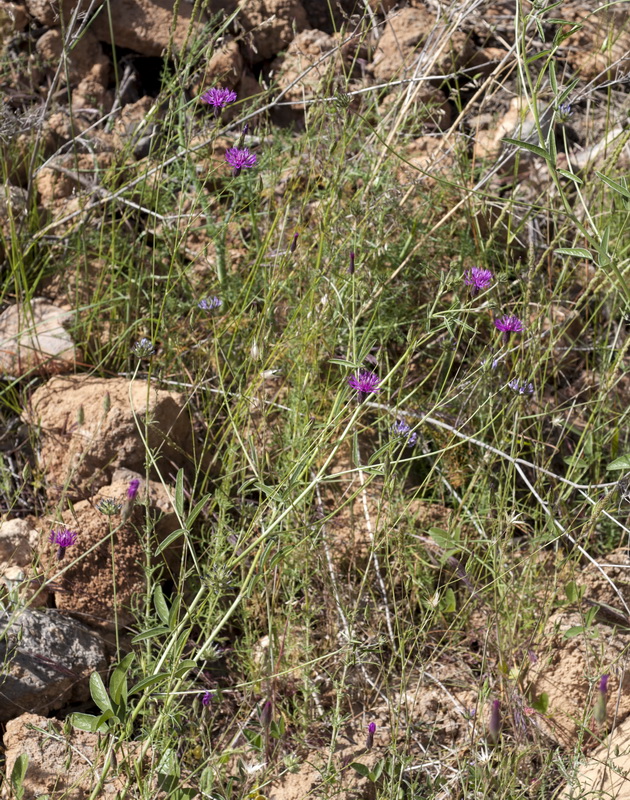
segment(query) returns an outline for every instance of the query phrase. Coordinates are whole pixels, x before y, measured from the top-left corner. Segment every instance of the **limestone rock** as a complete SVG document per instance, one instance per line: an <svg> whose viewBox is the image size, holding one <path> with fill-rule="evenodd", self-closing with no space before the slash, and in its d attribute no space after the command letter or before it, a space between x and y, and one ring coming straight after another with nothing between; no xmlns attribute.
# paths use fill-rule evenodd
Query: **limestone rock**
<svg viewBox="0 0 630 800"><path fill-rule="evenodd" d="M203 76L196 93L203 93L207 88L211 88L215 85L234 89L240 80L244 65L238 42L229 37L219 48L213 52L206 65Z"/></svg>
<svg viewBox="0 0 630 800"><path fill-rule="evenodd" d="M448 30L445 26L437 22L433 14L423 6L403 8L389 13L387 24L376 48L373 64L374 75L378 81L386 81L395 78L410 77L415 70L418 58L427 42L426 67L421 74L426 74L426 68L432 73L449 73L465 65L473 55L473 50L466 34L461 32Z"/></svg>
<svg viewBox="0 0 630 800"><path fill-rule="evenodd" d="M630 18L627 10L622 3L619 7L603 5L595 12L581 2L563 5L562 19L580 24L580 29L568 38L564 43L567 61L573 66L583 80L593 80L599 83L627 73L630 66Z"/></svg>
<svg viewBox="0 0 630 800"><path fill-rule="evenodd" d="M103 764L104 751L100 744L102 736L67 727L57 720L34 714L23 714L7 723L4 739L6 775L10 775L16 760L22 754L28 755L28 765L23 784L25 800L46 797L51 800L85 800L95 787L99 777L99 769ZM114 772L101 788L99 796L106 799L122 795L127 780ZM118 759L134 757L139 744L134 743L122 749ZM8 788L5 782L2 795L3 799L9 797Z"/></svg>
<svg viewBox="0 0 630 800"><path fill-rule="evenodd" d="M4 666L0 678L0 721L5 722L27 711L45 714L70 702L78 702L89 698L88 680L92 672L105 670L106 666L104 646L99 637L79 622L64 615L53 609L39 610L25 609L16 616L7 612L0 612L0 631L4 634L0 641L0 658Z"/></svg>
<svg viewBox="0 0 630 800"><path fill-rule="evenodd" d="M249 35L246 38L252 60L257 62L274 57L292 41L295 35L308 27L308 20L305 9L300 0L240 0L239 5L240 12L237 18L238 22Z"/></svg>
<svg viewBox="0 0 630 800"><path fill-rule="evenodd" d="M33 554L39 539L39 535L26 520L14 519L0 523L0 575L4 574L11 567L18 567L22 568L31 566Z"/></svg>
<svg viewBox="0 0 630 800"><path fill-rule="evenodd" d="M65 485L71 499L88 497L110 482L115 469L123 467L142 473L147 455L138 426L147 437L148 445L157 458L157 463L170 472L187 463L191 451L192 429L184 398L181 394L159 389L141 380L132 381L122 378L107 379L82 375L53 378L34 392L24 416L26 423L41 427L40 464L48 479L50 492L60 492Z"/></svg>
<svg viewBox="0 0 630 800"><path fill-rule="evenodd" d="M103 488L91 500L74 503L73 510L62 514L64 524L78 534L75 544L68 548L61 563L57 560L55 547L44 540L41 546L41 560L47 573L52 577L63 566L64 572L55 582L55 604L57 608L79 616L86 624L109 626L115 621L119 627L129 624L133 619L131 611L132 602L142 595L146 587L144 567L146 560L144 544L138 533L146 524L147 512L155 527L155 543L180 526L168 495L160 483L150 481L148 485L141 481L135 504L127 509L128 519L124 523L126 494L131 478L138 475L127 470L117 470L111 485ZM120 513L109 518L97 508L103 498L110 498L124 505ZM108 536L112 527L116 529L112 537ZM161 563L168 556L159 556Z"/></svg>
<svg viewBox="0 0 630 800"><path fill-rule="evenodd" d="M177 3L173 0L109 0L110 15L104 9L91 24L91 30L99 40L115 45L120 48L127 48L146 56L159 56L168 49L173 23L173 16L177 7L177 17L172 35L174 51L179 51L188 37L201 29L200 21L192 18L193 5L185 2Z"/></svg>
<svg viewBox="0 0 630 800"><path fill-rule="evenodd" d="M8 37L25 29L28 23L28 16L24 7L15 3L3 1L0 4L0 32L3 36Z"/></svg>
<svg viewBox="0 0 630 800"><path fill-rule="evenodd" d="M70 23L73 13L79 5L78 13L86 11L90 4L90 0L60 0L26 0L27 9L30 15L43 25L50 28L63 22L66 26Z"/></svg>
<svg viewBox="0 0 630 800"><path fill-rule="evenodd" d="M56 373L73 370L77 354L73 340L65 326L73 319L73 313L59 308L40 298L35 298L28 304L10 305L0 316L0 373L4 375L21 376L33 371L45 374Z"/></svg>

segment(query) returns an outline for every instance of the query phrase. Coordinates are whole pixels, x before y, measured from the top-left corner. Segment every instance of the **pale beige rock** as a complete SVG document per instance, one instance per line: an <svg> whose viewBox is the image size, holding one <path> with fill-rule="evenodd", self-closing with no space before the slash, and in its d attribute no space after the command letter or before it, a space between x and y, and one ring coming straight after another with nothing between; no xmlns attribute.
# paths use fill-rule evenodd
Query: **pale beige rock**
<svg viewBox="0 0 630 800"><path fill-rule="evenodd" d="M35 181L41 204L44 208L54 209L57 205L57 201L77 193L84 192L92 187L97 187L100 183L100 173L110 167L113 163L115 154L111 151L91 154L79 154L67 153L56 157L49 161L48 165L38 170Z"/></svg>
<svg viewBox="0 0 630 800"><path fill-rule="evenodd" d="M424 55L425 69L419 74L426 74L427 67L432 75L436 72L442 74L449 73L465 65L473 55L473 49L468 36L462 32L450 30L436 20L435 16L424 6L402 8L390 12L386 26L376 48L372 66L375 77L379 81L410 77L416 69L418 59L425 45L430 40Z"/></svg>
<svg viewBox="0 0 630 800"><path fill-rule="evenodd" d="M211 88L215 85L234 89L240 80L244 66L244 62L239 45L233 38L229 38L211 55L205 68L203 77L197 89L197 93L203 93L207 88Z"/></svg>
<svg viewBox="0 0 630 800"><path fill-rule="evenodd" d="M141 480L136 501L130 504L126 497L131 478L140 476L128 470L116 470L111 485L103 487L91 500L73 503L72 511L63 512L63 524L77 533L77 542L64 553L62 566L70 565L55 582L55 607L77 616L81 621L92 626L121 627L133 621L132 604L138 605L146 587L145 565L147 558L143 541L138 532L146 527L147 514L154 526L151 550L167 535L179 527L168 493L159 482ZM49 543L46 536L40 539L40 553L45 572L49 577L58 572L57 548ZM105 516L97 506L105 498L110 498L122 504L121 511L112 517ZM152 562L156 565L163 564L172 553L165 553ZM111 528L117 529L112 537L108 536Z"/></svg>
<svg viewBox="0 0 630 800"><path fill-rule="evenodd" d="M70 23L73 13L77 8L78 14L87 10L90 4L90 0L61 0L61 4L58 0L26 0L26 4L28 11L38 22L47 27L52 27L62 22L66 26Z"/></svg>
<svg viewBox="0 0 630 800"><path fill-rule="evenodd" d="M4 741L6 756L6 774L10 775L16 760L22 754L27 754L29 762L24 781L24 800L34 800L40 796L55 800L85 800L97 784L103 764L104 752L100 742L101 736L65 726L61 721L33 714L24 714L7 723ZM128 781L113 769L111 779L106 781L100 790L99 797L112 798L121 795ZM135 759L139 744L123 747L117 759ZM5 781L2 792L3 800L12 797Z"/></svg>
<svg viewBox="0 0 630 800"><path fill-rule="evenodd" d="M581 3L564 4L562 18L580 24L581 28L563 43L567 60L584 80L594 80L598 83L615 78L618 75L627 73L630 66L630 16L624 4L601 5L596 13Z"/></svg>
<svg viewBox="0 0 630 800"><path fill-rule="evenodd" d="M192 18L193 4L171 0L109 0L110 14L103 10L91 24L91 29L99 40L114 44L118 47L124 47L146 56L160 56L168 49L172 34L172 44L175 52L179 51L191 32L190 40L202 29L202 20ZM177 7L177 16L173 32L173 16Z"/></svg>
<svg viewBox="0 0 630 800"><path fill-rule="evenodd" d="M302 100L315 98L321 90L326 77L331 77L333 67L340 64L336 38L320 31L308 29L298 34L289 45L285 53L274 60L272 67L279 89L286 90L283 99L297 104L292 106L293 111L303 111L306 107ZM322 58L329 53L330 57Z"/></svg>
<svg viewBox="0 0 630 800"><path fill-rule="evenodd" d="M171 472L188 463L192 447L192 429L184 398L181 394L158 389L142 380L130 381L123 378L108 379L80 375L53 378L35 391L23 415L25 421L41 428L40 465L47 478L50 492L57 495L65 486L71 498L88 497L109 483L115 470L124 467L142 473L147 456L138 425L162 468Z"/></svg>
<svg viewBox="0 0 630 800"><path fill-rule="evenodd" d="M404 184L414 181L426 187L435 185L436 179L442 178L453 180L453 172L456 161L453 146L445 143L441 136L427 136L417 138L408 148L406 154L406 163L401 164L398 173L399 181Z"/></svg>
<svg viewBox="0 0 630 800"><path fill-rule="evenodd" d="M50 304L42 298L35 298L28 304L12 305L0 315L0 374L18 376L34 371L46 374L57 373L72 370L76 361L77 353L73 340L66 326L73 321L74 314Z"/></svg>
<svg viewBox="0 0 630 800"><path fill-rule="evenodd" d="M240 0L238 22L248 34L245 40L251 52L251 56L254 61L260 61L274 57L290 43L296 34L308 27L308 20L303 4L298 0Z"/></svg>
<svg viewBox="0 0 630 800"><path fill-rule="evenodd" d="M9 2L0 2L0 33L7 37L24 30L28 23L28 16L24 7L15 3Z"/></svg>
<svg viewBox="0 0 630 800"><path fill-rule="evenodd" d="M566 785L558 797L561 800L604 800L630 800L630 722L630 718L617 727L603 744L592 752L588 760L579 767L576 774Z"/></svg>
<svg viewBox="0 0 630 800"><path fill-rule="evenodd" d="M30 566L36 546L39 540L39 535L26 520L14 519L5 521L0 524L0 575L5 573L11 567L25 568Z"/></svg>

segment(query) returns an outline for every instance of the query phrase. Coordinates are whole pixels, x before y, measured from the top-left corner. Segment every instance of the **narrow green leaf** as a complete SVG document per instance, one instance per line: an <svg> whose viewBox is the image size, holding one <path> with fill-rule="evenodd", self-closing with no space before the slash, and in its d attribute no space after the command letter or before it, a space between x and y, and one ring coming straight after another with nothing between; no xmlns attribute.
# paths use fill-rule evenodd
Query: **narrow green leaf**
<svg viewBox="0 0 630 800"><path fill-rule="evenodd" d="M159 584L155 584L153 599L155 607L158 615L163 624L167 626L169 625L169 609L163 594L162 588Z"/></svg>
<svg viewBox="0 0 630 800"><path fill-rule="evenodd" d="M205 506L208 503L212 496L211 494L206 494L200 499L191 511L188 516L186 520L187 527L190 528Z"/></svg>
<svg viewBox="0 0 630 800"><path fill-rule="evenodd" d="M129 653L124 657L120 663L114 670L111 676L109 684L109 693L111 698L114 703L119 704L121 699L126 700L127 692L127 674L135 656L134 653Z"/></svg>
<svg viewBox="0 0 630 800"><path fill-rule="evenodd" d="M585 629L584 626L575 626L568 629L564 634L564 638L569 639L573 638L583 633Z"/></svg>
<svg viewBox="0 0 630 800"><path fill-rule="evenodd" d="M134 685L131 689L129 693L131 695L144 690L149 687L162 683L171 678L170 673L158 673L158 674L146 677Z"/></svg>
<svg viewBox="0 0 630 800"><path fill-rule="evenodd" d="M179 611L181 603L181 595L177 594L174 600L170 611L168 623L171 630L175 627L178 621Z"/></svg>
<svg viewBox="0 0 630 800"><path fill-rule="evenodd" d="M575 581L571 581L566 584L564 588L567 598L570 603L574 603L578 601L580 596L579 590L577 585Z"/></svg>
<svg viewBox="0 0 630 800"><path fill-rule="evenodd" d="M91 697L102 712L111 709L111 702L107 690L99 673L97 672L93 672L90 677L89 682Z"/></svg>
<svg viewBox="0 0 630 800"><path fill-rule="evenodd" d="M443 596L441 600L441 608L444 613L454 613L456 610L456 598L453 589L449 587L445 591Z"/></svg>
<svg viewBox="0 0 630 800"><path fill-rule="evenodd" d="M583 185L583 181L579 177L573 173L567 170L558 168L557 172L564 177L572 181L578 185Z"/></svg>
<svg viewBox="0 0 630 800"><path fill-rule="evenodd" d="M188 530L181 528L174 531L165 538L158 546L155 551L155 555L158 555L177 539L184 534L188 534Z"/></svg>
<svg viewBox="0 0 630 800"><path fill-rule="evenodd" d="M174 505L179 517L183 519L184 513L184 469L179 469L176 477L175 496Z"/></svg>
<svg viewBox="0 0 630 800"><path fill-rule="evenodd" d="M132 638L131 643L133 644L171 632L169 628L164 626L158 626L138 634Z"/></svg>
<svg viewBox="0 0 630 800"><path fill-rule="evenodd" d="M364 777L368 777L370 772L369 768L365 765L359 762L351 762L350 767L356 771L360 776Z"/></svg>
<svg viewBox="0 0 630 800"><path fill-rule="evenodd" d="M627 199L630 199L630 189L617 182L597 171L594 173L605 183L612 189L620 194Z"/></svg>
<svg viewBox="0 0 630 800"><path fill-rule="evenodd" d="M630 454L626 454L616 459L607 466L607 470L615 470L630 469Z"/></svg>
<svg viewBox="0 0 630 800"><path fill-rule="evenodd" d="M107 729L110 727L107 724L108 720L115 717L114 711L111 708L104 711L100 716L96 718L94 725L95 730L97 730L103 726Z"/></svg>
<svg viewBox="0 0 630 800"><path fill-rule="evenodd" d="M584 248L559 248L554 251L556 254L565 255L589 259L589 260L593 260L593 256L591 252Z"/></svg>
<svg viewBox="0 0 630 800"><path fill-rule="evenodd" d="M507 143L529 151L551 162L551 155L541 147L527 142L506 137L502 140Z"/></svg>

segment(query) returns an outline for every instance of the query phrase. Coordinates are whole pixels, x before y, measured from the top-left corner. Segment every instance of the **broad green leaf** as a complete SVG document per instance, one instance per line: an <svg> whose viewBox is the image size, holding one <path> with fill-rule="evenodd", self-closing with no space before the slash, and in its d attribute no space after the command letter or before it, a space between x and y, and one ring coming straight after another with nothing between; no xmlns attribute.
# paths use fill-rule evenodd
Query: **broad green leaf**
<svg viewBox="0 0 630 800"><path fill-rule="evenodd" d="M543 692L532 703L532 707L537 711L544 714L547 713L549 706L549 697L547 693Z"/></svg>
<svg viewBox="0 0 630 800"><path fill-rule="evenodd" d="M554 251L556 254L572 256L593 260L593 256L590 251L584 248L559 248Z"/></svg>
<svg viewBox="0 0 630 800"><path fill-rule="evenodd" d="M441 608L444 613L454 613L456 610L456 598L453 589L449 587L445 591L441 601Z"/></svg>
<svg viewBox="0 0 630 800"><path fill-rule="evenodd" d="M112 709L106 709L100 716L96 718L96 722L94 724L95 729L98 730L101 726L105 726L105 728L110 728L106 723L112 718L116 716Z"/></svg>
<svg viewBox="0 0 630 800"><path fill-rule="evenodd" d="M626 454L616 459L607 466L607 470L615 470L630 469L630 454Z"/></svg>
<svg viewBox="0 0 630 800"><path fill-rule="evenodd" d="M368 777L370 772L369 768L365 765L359 762L351 762L350 767L354 769L360 776L364 777Z"/></svg>
<svg viewBox="0 0 630 800"><path fill-rule="evenodd" d="M169 625L169 609L163 594L162 587L157 583L154 589L154 603L158 616L164 625Z"/></svg>
<svg viewBox="0 0 630 800"><path fill-rule="evenodd" d="M144 690L149 687L162 683L171 678L170 673L158 673L158 674L147 677L141 680L132 687L129 693L131 695Z"/></svg>
<svg viewBox="0 0 630 800"><path fill-rule="evenodd" d="M109 684L109 691L112 701L117 704L122 700L126 700L127 694L127 675L130 667L135 657L134 653L129 653L124 657L120 663L114 670L111 676Z"/></svg>
<svg viewBox="0 0 630 800"><path fill-rule="evenodd" d="M567 598L570 603L575 603L580 599L581 595L579 588L575 581L571 581L566 584L564 588Z"/></svg>
<svg viewBox="0 0 630 800"><path fill-rule="evenodd" d="M551 155L541 147L527 142L506 137L502 140L507 143L529 151L551 162Z"/></svg>
<svg viewBox="0 0 630 800"><path fill-rule="evenodd" d="M27 753L21 753L15 761L14 764L11 775L11 785L16 796L17 800L21 800L24 794L23 782L28 766L29 761Z"/></svg>
<svg viewBox="0 0 630 800"><path fill-rule="evenodd" d="M595 170L595 174L605 183L612 189L620 194L627 199L630 199L630 189Z"/></svg>
<svg viewBox="0 0 630 800"><path fill-rule="evenodd" d="M580 625L581 626L575 626L568 629L564 634L564 638L569 639L573 638L585 632L585 627Z"/></svg>
<svg viewBox="0 0 630 800"><path fill-rule="evenodd" d="M99 673L97 672L93 672L90 677L89 682L91 696L95 703L101 711L111 710L111 702L107 690Z"/></svg>
<svg viewBox="0 0 630 800"><path fill-rule="evenodd" d="M98 717L92 715L78 712L70 715L70 722L74 727L87 732L94 732L105 733L109 730L106 725L103 725L99 728L95 727Z"/></svg>

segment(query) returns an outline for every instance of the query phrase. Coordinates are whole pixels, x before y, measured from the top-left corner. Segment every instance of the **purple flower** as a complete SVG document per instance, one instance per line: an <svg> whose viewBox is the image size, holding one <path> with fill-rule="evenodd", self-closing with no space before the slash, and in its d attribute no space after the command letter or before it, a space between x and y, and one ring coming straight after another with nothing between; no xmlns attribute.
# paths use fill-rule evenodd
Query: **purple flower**
<svg viewBox="0 0 630 800"><path fill-rule="evenodd" d="M60 548L65 548L75 544L78 534L64 526L64 528L50 531L49 542L55 544Z"/></svg>
<svg viewBox="0 0 630 800"><path fill-rule="evenodd" d="M233 167L234 172L234 176L238 176L243 168L250 168L256 165L257 159L256 155L252 153L246 148L232 147L227 150L225 154L225 159L229 165Z"/></svg>
<svg viewBox="0 0 630 800"><path fill-rule="evenodd" d="M223 301L216 296L214 296L210 298L204 298L199 301L198 307L203 310L212 310L221 307Z"/></svg>
<svg viewBox="0 0 630 800"><path fill-rule="evenodd" d="M351 275L353 275L355 271L355 254L354 252L350 252L349 260L350 262L348 273Z"/></svg>
<svg viewBox="0 0 630 800"><path fill-rule="evenodd" d="M410 426L402 420L397 420L392 426L392 431L399 436L407 436L407 444L409 447L413 447L417 440L417 432L412 432Z"/></svg>
<svg viewBox="0 0 630 800"><path fill-rule="evenodd" d="M202 699L201 701L203 706L205 707L209 706L211 701L213 697L213 693L209 691L205 691L203 694Z"/></svg>
<svg viewBox="0 0 630 800"><path fill-rule="evenodd" d="M503 332L503 340L507 343L511 334L516 332L520 332L524 330L524 324L518 317L511 315L506 315L501 318L495 319L494 324L497 329Z"/></svg>
<svg viewBox="0 0 630 800"><path fill-rule="evenodd" d="M212 88L201 95L201 100L214 107L216 111L218 111L237 99L237 94L229 88Z"/></svg>
<svg viewBox="0 0 630 800"><path fill-rule="evenodd" d="M375 373L370 371L361 370L354 375L353 375L348 378L348 384L359 393L360 396L380 391L380 379Z"/></svg>
<svg viewBox="0 0 630 800"><path fill-rule="evenodd" d="M599 686L599 695L596 702L594 710L594 717L598 723L602 725L606 722L607 714L608 682L609 678L609 674L605 674L601 676Z"/></svg>
<svg viewBox="0 0 630 800"><path fill-rule="evenodd" d="M132 347L132 352L139 358L148 358L155 354L155 348L152 342L148 339L143 337Z"/></svg>
<svg viewBox="0 0 630 800"><path fill-rule="evenodd" d="M295 252L295 251L297 247L298 236L299 236L298 232L294 232L293 238L292 242L290 246L290 251L291 253Z"/></svg>
<svg viewBox="0 0 630 800"><path fill-rule="evenodd" d="M491 707L490 716L488 729L489 737L492 743L496 743L498 739L501 727L501 723L500 700L493 700Z"/></svg>
<svg viewBox="0 0 630 800"><path fill-rule="evenodd" d="M493 273L489 270L476 267L473 267L464 273L464 283L471 287L471 294L474 295L480 291L487 288L492 283L493 277Z"/></svg>
<svg viewBox="0 0 630 800"><path fill-rule="evenodd" d="M129 484L127 491L127 496L129 500L133 500L136 498L140 484L140 479L132 479Z"/></svg>
<svg viewBox="0 0 630 800"><path fill-rule="evenodd" d="M375 722L371 722L368 727L368 733L366 743L366 747L368 750L372 749L374 740L374 736L376 731L376 727L377 727Z"/></svg>
<svg viewBox="0 0 630 800"><path fill-rule="evenodd" d="M508 384L511 389L521 395L528 394L532 394L534 390L533 383L526 383L520 384L517 378L513 378Z"/></svg>

